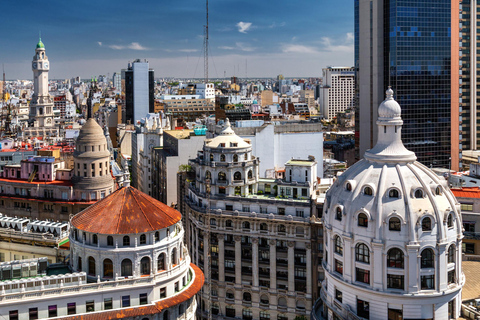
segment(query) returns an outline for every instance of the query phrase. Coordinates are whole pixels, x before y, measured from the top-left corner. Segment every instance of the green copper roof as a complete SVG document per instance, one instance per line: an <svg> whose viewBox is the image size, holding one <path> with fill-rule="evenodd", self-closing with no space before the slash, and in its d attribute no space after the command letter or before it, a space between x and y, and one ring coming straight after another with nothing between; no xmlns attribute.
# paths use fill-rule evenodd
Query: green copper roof
<svg viewBox="0 0 480 320"><path fill-rule="evenodd" d="M36 48L45 48L45 47L42 41L41 42L41 38L39 38L39 42L37 44Z"/></svg>

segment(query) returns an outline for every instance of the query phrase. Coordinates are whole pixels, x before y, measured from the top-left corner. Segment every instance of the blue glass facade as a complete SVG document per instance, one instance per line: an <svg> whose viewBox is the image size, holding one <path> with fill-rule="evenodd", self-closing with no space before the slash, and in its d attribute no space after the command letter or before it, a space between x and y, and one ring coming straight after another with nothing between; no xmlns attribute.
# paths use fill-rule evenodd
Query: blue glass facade
<svg viewBox="0 0 480 320"><path fill-rule="evenodd" d="M385 87L391 85L395 92L396 98L402 108L402 116L404 123L402 134L402 139L407 147L416 153L419 161L427 165L448 167L451 148L450 128L451 110L451 0L392 0L384 2L384 75Z"/></svg>

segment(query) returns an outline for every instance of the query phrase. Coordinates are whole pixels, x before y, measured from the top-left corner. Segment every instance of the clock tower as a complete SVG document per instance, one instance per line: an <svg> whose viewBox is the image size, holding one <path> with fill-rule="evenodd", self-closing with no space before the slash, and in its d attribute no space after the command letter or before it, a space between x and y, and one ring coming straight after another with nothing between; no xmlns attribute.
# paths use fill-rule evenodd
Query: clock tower
<svg viewBox="0 0 480 320"><path fill-rule="evenodd" d="M35 127L51 127L54 125L53 114L53 107L54 105L52 97L49 95L48 82L49 61L45 53L45 47L41 39L39 39L32 62L32 67L34 78L34 93L30 102L29 123Z"/></svg>

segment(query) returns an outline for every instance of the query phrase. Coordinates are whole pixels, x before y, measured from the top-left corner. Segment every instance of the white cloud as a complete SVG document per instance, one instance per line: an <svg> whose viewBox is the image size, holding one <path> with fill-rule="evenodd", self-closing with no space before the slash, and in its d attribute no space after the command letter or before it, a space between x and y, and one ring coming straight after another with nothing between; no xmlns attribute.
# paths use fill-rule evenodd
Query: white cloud
<svg viewBox="0 0 480 320"><path fill-rule="evenodd" d="M310 46L300 45L288 44L283 46L282 52L287 53L318 53L318 50L315 48Z"/></svg>
<svg viewBox="0 0 480 320"><path fill-rule="evenodd" d="M219 49L228 50L234 50L238 51L251 52L255 51L255 48L250 46L249 44L242 42L237 42L236 41L235 46L222 46L218 47Z"/></svg>
<svg viewBox="0 0 480 320"><path fill-rule="evenodd" d="M283 27L287 24L284 22L282 22L278 24L275 22L272 23L272 24L267 27L270 28Z"/></svg>
<svg viewBox="0 0 480 320"><path fill-rule="evenodd" d="M118 45L112 45L108 46L112 49L117 50L131 49L132 50L148 50L148 48L141 45L137 42L132 42L132 43L126 46Z"/></svg>
<svg viewBox="0 0 480 320"><path fill-rule="evenodd" d="M218 47L219 49L228 50L234 50L235 48L236 47L228 46L222 46Z"/></svg>
<svg viewBox="0 0 480 320"><path fill-rule="evenodd" d="M180 49L177 51L189 53L197 52L199 50L195 49Z"/></svg>
<svg viewBox="0 0 480 320"><path fill-rule="evenodd" d="M243 22L241 21L236 24L236 25L240 33L246 33L251 29L252 25L252 23L250 22Z"/></svg>
<svg viewBox="0 0 480 320"><path fill-rule="evenodd" d="M99 41L97 42L99 46L102 46L102 42Z"/></svg>
<svg viewBox="0 0 480 320"><path fill-rule="evenodd" d="M321 40L322 47L321 50L323 51L338 52L349 52L353 53L354 49L354 37L352 33L347 33L343 39L333 39L329 37L322 37Z"/></svg>

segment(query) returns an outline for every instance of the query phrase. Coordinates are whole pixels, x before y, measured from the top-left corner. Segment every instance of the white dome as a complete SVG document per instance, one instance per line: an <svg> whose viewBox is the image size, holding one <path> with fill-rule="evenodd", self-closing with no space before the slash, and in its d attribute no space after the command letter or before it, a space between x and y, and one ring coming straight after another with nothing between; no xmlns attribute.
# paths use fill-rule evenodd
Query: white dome
<svg viewBox="0 0 480 320"><path fill-rule="evenodd" d="M389 87L386 92L386 98L380 105L378 109L378 114L379 118L397 118L401 116L401 109L399 104L394 100L393 95L393 90Z"/></svg>
<svg viewBox="0 0 480 320"><path fill-rule="evenodd" d="M225 123L225 127L218 136L212 139L205 142L205 145L210 148L224 148L228 149L251 148L251 145L242 138L237 135L232 129L228 117Z"/></svg>

